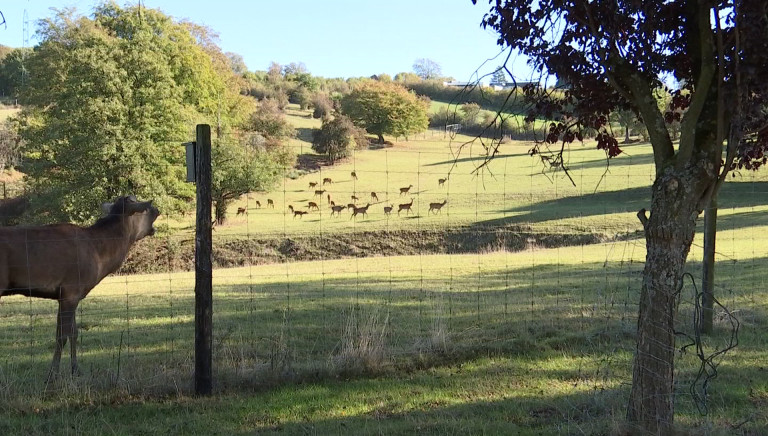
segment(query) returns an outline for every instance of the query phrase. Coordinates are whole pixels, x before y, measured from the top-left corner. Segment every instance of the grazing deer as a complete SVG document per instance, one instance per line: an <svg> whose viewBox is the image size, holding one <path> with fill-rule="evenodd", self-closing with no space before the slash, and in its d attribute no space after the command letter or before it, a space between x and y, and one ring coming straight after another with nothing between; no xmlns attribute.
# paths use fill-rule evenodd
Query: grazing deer
<svg viewBox="0 0 768 436"><path fill-rule="evenodd" d="M352 194L354 195L351 195L351 200L355 201L359 201L359 199L356 195Z"/></svg>
<svg viewBox="0 0 768 436"><path fill-rule="evenodd" d="M441 178L439 179L438 180L438 186L444 186L444 183L449 179L445 178Z"/></svg>
<svg viewBox="0 0 768 436"><path fill-rule="evenodd" d="M331 178L323 178L322 184L324 185L328 184L332 184L333 182Z"/></svg>
<svg viewBox="0 0 768 436"><path fill-rule="evenodd" d="M361 207L356 207L354 208L351 216L350 219L354 217L359 214L364 214L362 215L367 216L367 211L370 205L370 204L365 205L367 206Z"/></svg>
<svg viewBox="0 0 768 436"><path fill-rule="evenodd" d="M428 213L431 212L437 214L437 212L441 212L441 208L447 203L447 199L440 203L436 202L432 203L429 204L429 209Z"/></svg>
<svg viewBox="0 0 768 436"><path fill-rule="evenodd" d="M349 174L351 175L352 179L356 180L358 179L357 175L355 171L353 171Z"/></svg>
<svg viewBox="0 0 768 436"><path fill-rule="evenodd" d="M255 203L255 204L257 208L261 208L261 204L260 201L256 200Z"/></svg>
<svg viewBox="0 0 768 436"><path fill-rule="evenodd" d="M412 185L407 186L409 187L400 188L400 194L401 196L409 193L410 189L414 186Z"/></svg>
<svg viewBox="0 0 768 436"><path fill-rule="evenodd" d="M331 215L332 217L335 212L338 215L336 216L340 216L340 212L347 206L341 205L334 205L332 206L331 207Z"/></svg>
<svg viewBox="0 0 768 436"><path fill-rule="evenodd" d="M376 200L374 201L378 202L379 200L379 199L376 193L377 192L371 192L370 195L372 201Z"/></svg>
<svg viewBox="0 0 768 436"><path fill-rule="evenodd" d="M310 210L314 209L319 211L319 207L317 203L311 201L309 202L308 203L307 208Z"/></svg>
<svg viewBox="0 0 768 436"><path fill-rule="evenodd" d="M323 190L315 190L314 193L315 196L322 197L322 195L327 191Z"/></svg>
<svg viewBox="0 0 768 436"><path fill-rule="evenodd" d="M293 211L294 216L294 220L297 216L301 218L305 215L309 213L308 211L296 210Z"/></svg>
<svg viewBox="0 0 768 436"><path fill-rule="evenodd" d="M384 209L384 213L389 216L391 213L393 209L393 204L389 205L391 206L385 206Z"/></svg>
<svg viewBox="0 0 768 436"><path fill-rule="evenodd" d="M309 182L309 188L311 189L315 188L318 184L317 182Z"/></svg>
<svg viewBox="0 0 768 436"><path fill-rule="evenodd" d="M409 203L399 204L398 215L399 216L401 211L406 210L408 215L411 211L411 208L413 204L414 200L412 197L411 200Z"/></svg>
<svg viewBox="0 0 768 436"><path fill-rule="evenodd" d="M238 207L236 215L247 215L247 209L244 207Z"/></svg>
<svg viewBox="0 0 768 436"><path fill-rule="evenodd" d="M275 206L273 200L271 199L267 199L267 206L273 208L273 210Z"/></svg>

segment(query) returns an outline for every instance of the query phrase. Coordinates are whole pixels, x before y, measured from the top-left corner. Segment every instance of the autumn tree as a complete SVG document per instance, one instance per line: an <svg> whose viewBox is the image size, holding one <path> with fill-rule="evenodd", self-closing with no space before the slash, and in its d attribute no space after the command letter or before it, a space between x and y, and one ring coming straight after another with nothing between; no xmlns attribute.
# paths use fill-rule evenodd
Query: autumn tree
<svg viewBox="0 0 768 436"><path fill-rule="evenodd" d="M442 75L441 67L438 63L430 59L420 58L415 61L413 65L413 70L417 76L424 80L432 80L440 78Z"/></svg>
<svg viewBox="0 0 768 436"><path fill-rule="evenodd" d="M315 130L312 143L312 149L318 153L326 155L330 163L333 164L339 159L350 156L353 149L363 146L367 142L364 133L357 127L352 122L349 118L338 113L334 118L324 118L321 129Z"/></svg>
<svg viewBox="0 0 768 436"><path fill-rule="evenodd" d="M384 143L384 134L398 136L405 136L426 130L428 126L427 105L414 94L395 82L382 82L370 80L363 80L350 93L341 100L342 112L346 115L358 126L363 128L370 133L377 135L380 143Z"/></svg>
<svg viewBox="0 0 768 436"><path fill-rule="evenodd" d="M553 120L546 141L562 143L564 151L570 143L582 137L582 129L596 129L597 146L612 157L622 152L618 142L606 127L610 111L629 108L638 113L648 130L655 163L655 178L651 191L650 217L644 208L637 213L645 232L647 253L640 296L632 385L627 414L630 425L650 434L671 434L673 430L674 404L675 306L698 217L716 195L730 170L737 168L754 169L765 164L768 141L768 88L768 7L764 0L740 0L731 2L711 0L657 0L612 2L540 0L512 0L493 2L481 25L499 33L498 43L530 58L535 68L548 71L569 85L564 91L555 93L531 87L525 93L532 105L528 118L545 117ZM659 109L653 91L662 87L662 76L671 74L683 88L675 92L667 109ZM680 144L674 145L669 123L680 121ZM535 146L532 153L544 151Z"/></svg>

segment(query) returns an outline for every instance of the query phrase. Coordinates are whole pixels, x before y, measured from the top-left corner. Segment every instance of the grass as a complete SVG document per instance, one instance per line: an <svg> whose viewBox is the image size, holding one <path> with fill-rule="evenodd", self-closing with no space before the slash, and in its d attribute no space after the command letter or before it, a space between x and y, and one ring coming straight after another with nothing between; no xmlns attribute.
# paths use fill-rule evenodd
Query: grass
<svg viewBox="0 0 768 436"><path fill-rule="evenodd" d="M374 248L368 257L281 263L214 270L214 397L198 398L193 395L194 277L190 271L107 277L79 306L81 374L44 386L55 327L55 303L12 296L0 300L0 380L1 430L7 434L545 434L615 434L620 431L629 390L637 304L645 247L634 212L648 204L653 161L647 144L632 145L606 169L603 153L590 146L576 147L568 155L575 187L560 173L544 174L525 143L508 142L486 172L474 177L479 149L464 149L453 168L456 146L468 138L445 139L441 133L430 132L383 149L358 151L347 161L286 180L276 191L251 194L232 205L229 223L216 229L215 240L269 236L290 241L302 235L373 234L387 230L445 230L515 232L518 225L549 233L601 233L610 237L605 243L545 248L532 239L525 250L514 252L491 248L472 254L383 256ZM719 361L718 377L709 383L708 414L702 417L690 392L700 362L690 353L677 355L676 422L684 434L761 434L768 425L768 383L766 379L768 311L766 260L765 174L739 174L720 197L716 296L741 320L740 345ZM362 219L329 216L327 205L300 220L285 214L288 203L301 208L314 199L307 182L332 177L329 193L336 199L377 191L381 199ZM386 217L382 205L407 201L397 189L413 183L414 215ZM693 302L691 285L682 291L677 329L690 334ZM705 341L708 354L725 343L731 334L723 311L718 312L715 334ZM177 232L164 238L190 238L192 218L162 215L162 224ZM307 130L319 122L292 108L288 119ZM699 278L700 241L696 239L690 255L689 271ZM429 202L449 200L441 214L428 214ZM255 208L255 200L275 199L276 209ZM301 132L293 146L309 150ZM250 211L244 218L233 213L243 205ZM436 184L451 171L444 188Z"/></svg>
<svg viewBox="0 0 768 436"><path fill-rule="evenodd" d="M21 110L18 108L12 107L0 104L0 122L5 121L5 120L19 112Z"/></svg>

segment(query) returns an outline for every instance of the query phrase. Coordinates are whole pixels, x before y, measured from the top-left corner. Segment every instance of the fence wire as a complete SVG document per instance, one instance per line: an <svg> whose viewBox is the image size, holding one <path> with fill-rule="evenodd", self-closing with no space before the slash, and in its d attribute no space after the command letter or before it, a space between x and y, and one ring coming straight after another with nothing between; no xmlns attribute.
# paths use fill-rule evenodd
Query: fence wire
<svg viewBox="0 0 768 436"><path fill-rule="evenodd" d="M311 156L304 147L294 150L307 165L285 170L288 175L271 191L250 193L229 205L226 223L214 227L214 388L218 391L342 373L369 372L430 362L452 362L473 356L522 355L537 363L557 355L571 359L578 373L573 385L588 384L595 392L626 387L631 378L634 335L646 245L635 212L649 203L654 164L649 150L631 147L606 170L604 159L591 149L575 149L567 159L576 187L559 173L544 173L524 144L510 143L490 166L489 172L471 173L483 157L469 150L454 160L454 144L432 130L401 145L356 151L333 167ZM193 216L165 212L158 220L160 234L138 244L122 273L107 278L79 305L79 360L92 389L147 393L187 392L192 384L194 331ZM724 185L718 235L716 297L746 324L765 313L766 233L762 231L766 183L755 175L743 173L738 181ZM0 365L5 384L31 386L6 396L23 395L44 382L54 344L56 302L12 296L0 299L0 348L6 357ZM677 366L677 402L693 402L690 385L696 376L696 361L681 354ZM681 332L693 317L695 302L683 297L677 315ZM700 237L692 248L687 269L699 277ZM723 327L730 320L720 314L716 323ZM335 212L332 205L346 206Z"/></svg>

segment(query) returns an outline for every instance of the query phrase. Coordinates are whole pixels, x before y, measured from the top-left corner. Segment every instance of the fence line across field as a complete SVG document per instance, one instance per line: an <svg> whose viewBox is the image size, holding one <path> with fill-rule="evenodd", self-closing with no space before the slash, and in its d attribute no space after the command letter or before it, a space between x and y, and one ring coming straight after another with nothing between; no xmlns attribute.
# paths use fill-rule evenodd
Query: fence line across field
<svg viewBox="0 0 768 436"><path fill-rule="evenodd" d="M575 171L576 188L560 173L545 173L534 158L521 168L512 157L527 154L523 146L500 156L489 173L471 174L473 154L454 167L446 150L394 147L356 152L336 166L321 166L285 177L274 191L247 194L230 206L226 222L213 228L212 391L225 391L239 386L352 369L357 365L390 365L426 354L443 355L457 350L469 353L520 353L539 347L567 352L574 343L593 351L579 357L592 374L614 373L631 374L631 343L625 336L634 327L646 247L634 215L639 196L638 180L652 181L651 170L631 165L614 165L606 172ZM107 277L79 306L81 363L91 389L153 393L191 389L194 369L195 277L192 271L171 269L178 256L180 265L189 265L189 242L194 239L190 217L165 212L157 221L167 229L152 242L169 268L158 261L151 273ZM0 366L3 374L23 374L19 396L44 382L55 322L54 303L14 296L0 299L0 348L8 357ZM764 234L751 229L751 254L743 254L736 215L761 212L759 205L736 205L723 209L722 239L718 249L718 298L735 311L744 303L738 289L751 289L752 296L766 287L761 276L744 274L766 257ZM330 197L359 195L359 207L371 202L371 191L384 196L367 213L352 217L350 211L331 217L327 198L317 198L308 182L322 183L323 178L337 179L326 185ZM571 156L571 166L604 168L604 162ZM306 210L308 201L318 202L319 210L294 218L287 205ZM760 194L766 189L760 181L745 177L749 193ZM694 268L701 255L701 248L694 243L689 259ZM594 375L590 382L607 388L612 382ZM514 250L509 242L523 234L525 242ZM616 340L616 348L607 353L600 344ZM413 211L396 212L413 197ZM578 234L595 235L589 244L573 236ZM444 202L441 211L430 210L429 204ZM385 215L383 206L394 205L391 215ZM412 184L407 196L398 191ZM267 207L266 198L274 201L274 209ZM568 332L565 339L553 332Z"/></svg>

